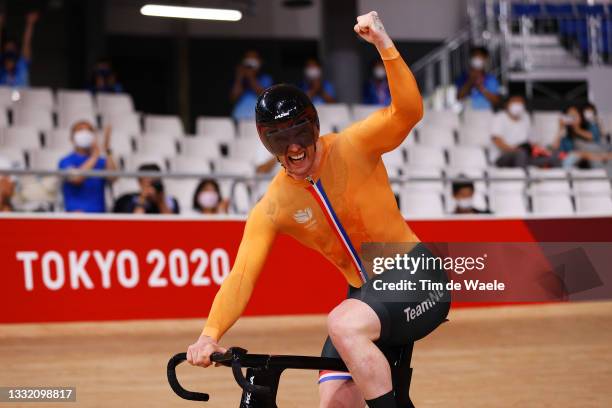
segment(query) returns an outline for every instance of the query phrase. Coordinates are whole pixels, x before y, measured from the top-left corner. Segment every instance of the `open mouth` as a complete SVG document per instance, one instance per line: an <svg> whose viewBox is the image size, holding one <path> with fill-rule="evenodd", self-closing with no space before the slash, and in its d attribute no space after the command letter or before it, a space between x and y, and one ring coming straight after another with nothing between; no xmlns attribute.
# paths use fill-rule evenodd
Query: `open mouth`
<svg viewBox="0 0 612 408"><path fill-rule="evenodd" d="M306 152L304 151L298 154L290 155L289 154L288 159L293 163L298 163L304 160L306 156Z"/></svg>

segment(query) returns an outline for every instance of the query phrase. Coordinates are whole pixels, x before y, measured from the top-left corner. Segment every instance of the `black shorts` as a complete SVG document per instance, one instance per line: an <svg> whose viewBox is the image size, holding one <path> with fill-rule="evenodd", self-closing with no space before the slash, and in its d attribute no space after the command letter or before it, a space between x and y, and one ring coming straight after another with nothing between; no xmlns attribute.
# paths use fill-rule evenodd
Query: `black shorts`
<svg viewBox="0 0 612 408"><path fill-rule="evenodd" d="M372 278L360 288L349 287L348 298L360 300L372 308L380 320L381 326L380 337L375 343L385 355L393 354L392 350L412 343L427 336L446 320L450 307L451 296L446 287L448 280L446 272L442 269L432 269L426 270L421 268L413 274L405 269L392 269ZM322 357L341 358L328 336L323 348ZM409 253L409 257L431 257L435 256L422 244L418 244ZM401 288L410 285L406 282L413 282L415 290L390 290L388 284L393 284ZM330 379L348 379L340 375L334 376L328 373L324 373ZM430 281L424 288L421 281ZM383 286L388 289L382 291Z"/></svg>

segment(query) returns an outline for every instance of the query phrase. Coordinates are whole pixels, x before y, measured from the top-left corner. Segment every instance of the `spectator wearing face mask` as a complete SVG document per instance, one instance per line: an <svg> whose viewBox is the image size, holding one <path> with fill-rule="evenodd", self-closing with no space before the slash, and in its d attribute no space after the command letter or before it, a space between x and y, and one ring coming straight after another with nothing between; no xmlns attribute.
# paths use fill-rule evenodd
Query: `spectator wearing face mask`
<svg viewBox="0 0 612 408"><path fill-rule="evenodd" d="M386 71L383 62L380 60L375 60L372 66L371 77L366 83L364 88L363 103L371 105L388 106L391 101L391 95L386 75Z"/></svg>
<svg viewBox="0 0 612 408"><path fill-rule="evenodd" d="M334 103L336 102L335 95L335 90L333 86L329 81L322 79L322 70L319 63L316 59L312 58L306 61L304 69L304 80L302 81L301 88L310 98L314 104Z"/></svg>
<svg viewBox="0 0 612 408"><path fill-rule="evenodd" d="M525 99L521 96L512 96L509 99L504 110L496 114L492 123L492 140L495 147L495 151L496 165L500 167L525 167L529 164L531 151L530 143L531 131L531 122L525 107Z"/></svg>
<svg viewBox="0 0 612 408"><path fill-rule="evenodd" d="M116 170L117 166L112 156L112 152L110 148L111 127L105 128L102 145L98 143L95 130L92 124L86 121L74 123L71 130L71 140L74 146L74 151L59 161L59 168L63 170L73 169L78 170ZM65 210L69 212L79 212L98 213L105 212L105 183L115 181L111 178L107 179L98 177L87 177L79 175L74 175L66 178L62 186Z"/></svg>
<svg viewBox="0 0 612 408"><path fill-rule="evenodd" d="M138 178L140 188L140 192L126 194L120 197L115 203L113 210L114 213L153 214L179 214L180 210L177 200L173 197L167 195L161 178L147 177ZM140 166L138 170L144 172L161 172L160 166L154 164L144 164Z"/></svg>
<svg viewBox="0 0 612 408"><path fill-rule="evenodd" d="M13 212L12 198L15 191L15 179L9 175L0 174L0 212ZM14 167L9 159L5 157L0 155L0 169L4 170L8 170Z"/></svg>
<svg viewBox="0 0 612 408"><path fill-rule="evenodd" d="M558 151L560 156L563 161L563 167L570 168L576 166L583 168L588 168L600 165L601 160L596 159L600 154L605 152L600 144L601 136L597 122L594 107L590 107L582 110L575 106L571 106L564 111L559 120L559 128L557 136L552 146L554 150ZM587 113L591 120L587 121L585 113Z"/></svg>
<svg viewBox="0 0 612 408"><path fill-rule="evenodd" d="M91 82L89 87L91 92L95 94L99 92L104 93L119 93L123 92L123 87L117 80L116 74L113 70L111 62L107 59L100 59L96 64L93 71Z"/></svg>
<svg viewBox="0 0 612 408"><path fill-rule="evenodd" d="M21 52L17 44L14 40L7 40L2 50L0 73L0 85L15 87L25 87L29 86L29 69L32 58L32 40L35 25L39 18L39 12L31 12L26 15L26 25L23 36ZM3 30L4 16L0 15L0 32Z"/></svg>
<svg viewBox="0 0 612 408"><path fill-rule="evenodd" d="M590 143L596 144L598 148L602 146L603 140L604 130L598 115L598 111L595 105L591 103L587 103L582 107L581 111L582 119L584 123L584 127L591 133L593 138Z"/></svg>
<svg viewBox="0 0 612 408"><path fill-rule="evenodd" d="M453 214L491 214L491 212L487 210L481 210L474 207L474 199L473 199L475 190L473 182L464 175L460 175L452 184L452 191L456 206Z"/></svg>
<svg viewBox="0 0 612 408"><path fill-rule="evenodd" d="M193 209L198 212L204 214L227 214L229 205L229 201L222 198L220 189L218 183L212 179L202 179L196 188L193 200Z"/></svg>
<svg viewBox="0 0 612 408"><path fill-rule="evenodd" d="M470 107L474 110L493 110L500 102L500 85L495 76L487 72L487 68L489 63L489 53L487 49L482 47L476 47L471 50L470 57L470 66L468 72L464 74L457 80L456 84L458 91L457 99L461 101L469 101Z"/></svg>
<svg viewBox="0 0 612 408"><path fill-rule="evenodd" d="M231 101L235 103L232 115L235 120L250 120L254 119L257 97L268 87L272 85L273 81L270 75L261 73L262 60L257 51L251 50L246 52L240 65L237 66L235 78L230 97Z"/></svg>

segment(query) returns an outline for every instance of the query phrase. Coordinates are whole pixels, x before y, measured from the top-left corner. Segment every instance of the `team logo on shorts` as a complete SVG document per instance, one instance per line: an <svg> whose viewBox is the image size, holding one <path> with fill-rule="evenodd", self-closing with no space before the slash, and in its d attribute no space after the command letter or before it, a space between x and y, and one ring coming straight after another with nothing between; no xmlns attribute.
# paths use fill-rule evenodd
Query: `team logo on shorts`
<svg viewBox="0 0 612 408"><path fill-rule="evenodd" d="M294 220L298 223L301 224L305 224L312 220L313 216L312 209L308 207L305 209L296 211L293 216Z"/></svg>

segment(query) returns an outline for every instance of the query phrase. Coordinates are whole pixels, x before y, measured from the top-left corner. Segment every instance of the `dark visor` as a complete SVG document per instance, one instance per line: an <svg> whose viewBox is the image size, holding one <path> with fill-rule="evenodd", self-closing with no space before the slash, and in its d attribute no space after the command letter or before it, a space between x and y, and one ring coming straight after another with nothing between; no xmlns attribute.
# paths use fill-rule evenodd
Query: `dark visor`
<svg viewBox="0 0 612 408"><path fill-rule="evenodd" d="M265 130L264 134L261 138L264 145L273 155L278 156L284 155L291 144L296 144L306 148L314 144L317 136L317 128L309 121L304 121L304 122L286 129L277 130L273 129L269 129Z"/></svg>

